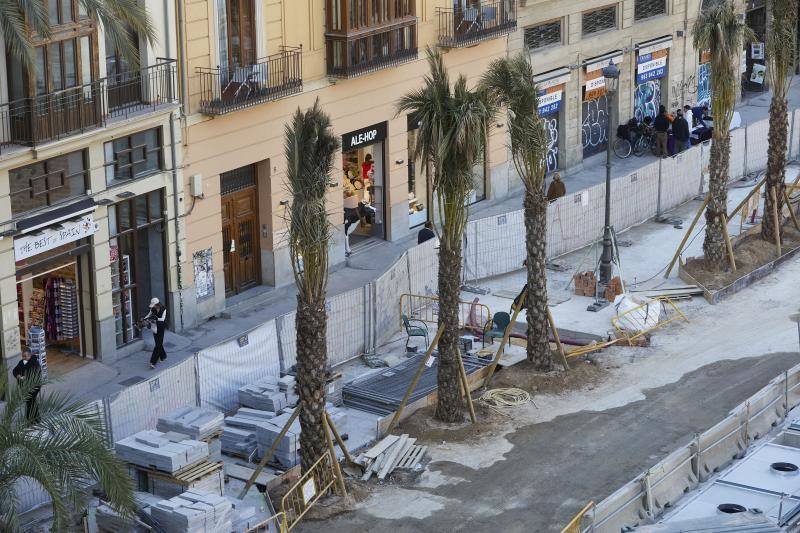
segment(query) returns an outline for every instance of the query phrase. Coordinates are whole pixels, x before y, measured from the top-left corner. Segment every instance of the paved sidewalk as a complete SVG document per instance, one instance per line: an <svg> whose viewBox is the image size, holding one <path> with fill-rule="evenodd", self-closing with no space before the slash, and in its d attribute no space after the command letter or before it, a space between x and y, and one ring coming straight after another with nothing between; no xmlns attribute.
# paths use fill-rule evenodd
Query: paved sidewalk
<svg viewBox="0 0 800 533"><path fill-rule="evenodd" d="M223 317L213 318L194 328L186 330L179 335L168 331L164 342L169 356L167 361L159 365L159 369L177 364L200 350L235 337L281 315L291 312L296 306L296 287L292 284L277 288L257 287L229 301ZM87 400L102 398L119 391L136 378L146 379L155 372L148 368L149 351L140 351L111 364L94 361L60 377L60 381L48 389L70 391ZM328 289L329 297L364 285L378 278L407 250L416 245L416 232L404 239L394 242L385 241L370 249L370 253L349 258L345 264L337 266L330 274ZM605 154L599 154L586 160L579 172L565 178L568 193L576 192L605 181ZM518 210L522 208L520 195L514 195L502 200L481 202L471 207L470 218L472 220ZM760 120L767 116L771 93L764 93L750 98L736 109L741 113L743 125ZM650 155L613 160L612 177L622 176L652 162L655 158ZM790 110L800 106L800 90L795 89L790 92Z"/></svg>

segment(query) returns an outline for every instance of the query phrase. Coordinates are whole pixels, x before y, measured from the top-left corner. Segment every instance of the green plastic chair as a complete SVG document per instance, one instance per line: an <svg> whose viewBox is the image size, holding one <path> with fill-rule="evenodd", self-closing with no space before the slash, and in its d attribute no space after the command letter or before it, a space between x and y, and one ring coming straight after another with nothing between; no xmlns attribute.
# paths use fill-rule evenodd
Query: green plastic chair
<svg viewBox="0 0 800 533"><path fill-rule="evenodd" d="M482 346L485 347L485 342L487 338L491 339L492 343L494 338L502 339L504 337L506 329L510 323L511 317L507 312L496 312L490 322L489 320L484 328L482 342Z"/></svg>
<svg viewBox="0 0 800 533"><path fill-rule="evenodd" d="M415 319L410 319L403 313L401 317L407 336L405 347L407 352L409 342L412 337L423 337L425 340L425 348L428 349L428 338L429 334L427 325L423 321Z"/></svg>

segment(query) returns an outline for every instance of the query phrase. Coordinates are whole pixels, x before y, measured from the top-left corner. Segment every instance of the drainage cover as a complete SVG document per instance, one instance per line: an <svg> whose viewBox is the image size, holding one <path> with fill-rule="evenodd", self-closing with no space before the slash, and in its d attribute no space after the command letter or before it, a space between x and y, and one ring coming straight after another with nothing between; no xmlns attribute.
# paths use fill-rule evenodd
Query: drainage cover
<svg viewBox="0 0 800 533"><path fill-rule="evenodd" d="M798 466L792 463L784 462L776 462L771 464L771 469L783 473L793 473L798 471Z"/></svg>
<svg viewBox="0 0 800 533"><path fill-rule="evenodd" d="M722 513L731 514L745 512L746 508L742 505L730 503L724 503L719 505L718 505L717 509Z"/></svg>

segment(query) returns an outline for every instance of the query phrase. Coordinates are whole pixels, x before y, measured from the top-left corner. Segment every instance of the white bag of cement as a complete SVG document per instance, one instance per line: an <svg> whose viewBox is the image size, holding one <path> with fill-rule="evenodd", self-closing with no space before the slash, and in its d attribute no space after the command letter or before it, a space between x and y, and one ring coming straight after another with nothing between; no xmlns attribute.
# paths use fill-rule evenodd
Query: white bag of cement
<svg viewBox="0 0 800 533"><path fill-rule="evenodd" d="M662 310L662 303L659 301L652 301L647 304L648 300L641 297L624 294L620 294L615 298L614 303L618 325L625 331L629 333L635 333L652 328L658 324L661 318Z"/></svg>

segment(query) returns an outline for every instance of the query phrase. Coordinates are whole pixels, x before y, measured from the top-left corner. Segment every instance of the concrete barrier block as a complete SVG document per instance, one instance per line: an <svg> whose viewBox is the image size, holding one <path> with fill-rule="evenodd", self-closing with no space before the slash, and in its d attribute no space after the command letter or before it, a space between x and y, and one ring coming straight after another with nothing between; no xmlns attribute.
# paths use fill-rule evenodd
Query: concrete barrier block
<svg viewBox="0 0 800 533"><path fill-rule="evenodd" d="M700 435L698 465L700 477L700 481L705 481L709 476L723 468L740 455L746 448L743 437L743 432L740 421L740 415L730 415L707 431Z"/></svg>
<svg viewBox="0 0 800 533"><path fill-rule="evenodd" d="M766 386L748 400L742 406L744 415L747 419L747 431L751 441L762 437L784 420L784 390L783 375L773 380Z"/></svg>
<svg viewBox="0 0 800 533"><path fill-rule="evenodd" d="M595 517L594 532L599 533L619 533L623 527L641 524L647 521L648 517L645 507L645 500L641 482L641 475L613 493L595 507Z"/></svg>
<svg viewBox="0 0 800 533"><path fill-rule="evenodd" d="M673 505L686 493L698 485L699 480L693 469L693 449L688 445L675 451L650 469L650 486L654 507L653 512L657 517L663 512L664 508Z"/></svg>

